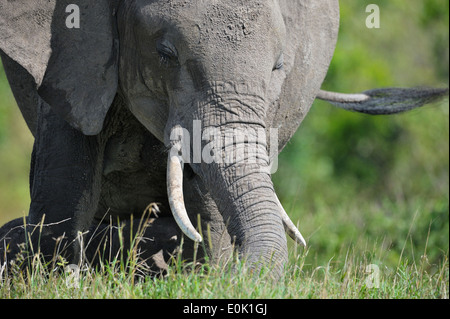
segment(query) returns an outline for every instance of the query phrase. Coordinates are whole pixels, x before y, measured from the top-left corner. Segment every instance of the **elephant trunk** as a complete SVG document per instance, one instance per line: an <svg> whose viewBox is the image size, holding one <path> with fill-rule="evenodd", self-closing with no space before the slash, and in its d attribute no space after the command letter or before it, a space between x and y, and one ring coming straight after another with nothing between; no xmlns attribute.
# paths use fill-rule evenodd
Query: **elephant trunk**
<svg viewBox="0 0 450 319"><path fill-rule="evenodd" d="M265 130L263 105L264 101L254 94L248 96L248 100L243 102L240 97L223 94L218 99L216 90L214 97L201 103L194 114L203 127L202 142L202 162L190 162L192 169L204 182L222 215L229 234L237 248L242 259L246 260L252 269L257 270L263 265L273 266L273 273L277 278L281 274L283 266L287 259L287 246L285 230L302 245L305 241L282 207L275 193L269 170L269 160ZM194 241L201 241L201 237L191 223L183 203L182 188L182 172L185 140L183 138L183 129L176 123L172 128L172 135L176 137L174 141L171 137L171 150L168 161L168 186L169 202L176 221L185 234ZM194 125L187 125L189 132L195 132ZM238 109L245 109L245 114L239 113ZM259 135L263 131L263 138ZM196 158L195 153L191 158Z"/></svg>
<svg viewBox="0 0 450 319"><path fill-rule="evenodd" d="M277 278L281 272L283 265L287 260L287 244L281 216L281 212L269 173L261 172L261 166L244 163L238 163L226 167L222 167L217 170L218 173L214 183L215 187L211 188L211 192L222 215L228 231L242 258L253 268L257 270L263 265L272 266ZM225 199L222 194L228 194Z"/></svg>

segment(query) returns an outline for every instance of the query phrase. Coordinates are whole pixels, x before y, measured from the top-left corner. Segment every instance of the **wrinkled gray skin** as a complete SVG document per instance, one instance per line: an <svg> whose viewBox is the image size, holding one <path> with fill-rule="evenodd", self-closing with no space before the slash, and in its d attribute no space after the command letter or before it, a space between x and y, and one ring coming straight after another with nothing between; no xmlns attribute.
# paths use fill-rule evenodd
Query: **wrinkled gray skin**
<svg viewBox="0 0 450 319"><path fill-rule="evenodd" d="M81 29L66 28L66 7L74 1L0 1L0 45L4 66L14 94L25 119L35 138L30 177L31 201L27 232L44 219L45 226L31 235L32 243L40 241L44 255L52 256L62 245L56 239L64 235L69 246L65 253L75 264L82 257L80 248L88 242L98 245L102 242L96 234L106 229L105 222L120 220L131 230L130 215L137 220L150 203L160 203L161 212L145 231L144 238L152 238L141 245L147 259L152 257L157 265L164 264L180 242L181 234L170 213L166 185L167 153L171 146L170 133L178 126L193 132L193 120L200 120L202 128L245 129L278 128L280 152L299 126L317 95L333 54L339 25L338 0L220 0L182 0L76 1L80 8ZM255 270L261 263L273 265L273 277L279 277L287 257L287 242L273 185L267 169L270 163L266 148L249 143L246 155L259 159L251 165L245 160L228 164L185 164L183 182L184 201L192 224L198 226L197 215L204 233L209 228L209 236L204 236L204 251L215 261L228 256L233 244ZM15 220L0 230L0 236L10 243L9 260L17 251L17 246L25 237L21 221ZM184 258L192 257L192 241L185 238ZM117 242L117 232L112 228L108 242ZM83 241L75 240L80 231L86 234ZM95 253L88 249L87 258L93 260Z"/></svg>

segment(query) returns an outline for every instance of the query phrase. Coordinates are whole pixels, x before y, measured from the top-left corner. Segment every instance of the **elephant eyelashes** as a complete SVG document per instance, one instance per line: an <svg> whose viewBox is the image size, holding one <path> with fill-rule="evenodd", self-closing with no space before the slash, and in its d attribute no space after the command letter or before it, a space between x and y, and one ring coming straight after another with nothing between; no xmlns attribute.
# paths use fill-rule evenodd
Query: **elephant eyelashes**
<svg viewBox="0 0 450 319"><path fill-rule="evenodd" d="M281 54L276 64L275 65L273 70L276 71L274 70L279 70L283 68L284 64L284 56L285 55Z"/></svg>
<svg viewBox="0 0 450 319"><path fill-rule="evenodd" d="M178 64L178 54L176 49L171 43L166 40L162 39L157 42L156 47L158 53L160 58L160 62L162 66L163 65L167 67L172 66L177 66Z"/></svg>

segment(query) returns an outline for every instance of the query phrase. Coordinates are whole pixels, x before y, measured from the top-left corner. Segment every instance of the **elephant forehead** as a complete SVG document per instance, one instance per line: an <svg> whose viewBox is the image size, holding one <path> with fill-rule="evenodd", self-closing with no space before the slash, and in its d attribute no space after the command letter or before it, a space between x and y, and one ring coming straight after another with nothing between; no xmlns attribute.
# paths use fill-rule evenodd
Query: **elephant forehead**
<svg viewBox="0 0 450 319"><path fill-rule="evenodd" d="M193 42L215 39L230 43L238 43L246 38L258 35L261 38L261 30L266 34L283 29L282 20L275 19L278 6L274 0L259 1L251 0L199 0L195 1L173 0L171 1L156 1L146 5L141 12L147 17L161 21L163 25L170 25L175 28L181 29L184 36L197 38L187 39Z"/></svg>
<svg viewBox="0 0 450 319"><path fill-rule="evenodd" d="M245 5L237 6L232 6L228 3L222 3L212 4L206 8L199 26L201 39L209 39L213 38L220 39L230 43L240 43L243 39L255 36L256 32L263 29L266 33L271 27L271 13L268 7L258 2L256 3L252 2Z"/></svg>
<svg viewBox="0 0 450 319"><path fill-rule="evenodd" d="M272 5L273 1L229 1L215 2L206 6L195 22L191 34L196 37L189 41L192 47L190 51L203 52L210 57L220 59L215 65L220 65L229 60L234 66L238 65L242 68L247 64L257 63L253 66L263 68L263 64L269 63L269 69L283 47L284 25L281 15L276 15L277 9Z"/></svg>

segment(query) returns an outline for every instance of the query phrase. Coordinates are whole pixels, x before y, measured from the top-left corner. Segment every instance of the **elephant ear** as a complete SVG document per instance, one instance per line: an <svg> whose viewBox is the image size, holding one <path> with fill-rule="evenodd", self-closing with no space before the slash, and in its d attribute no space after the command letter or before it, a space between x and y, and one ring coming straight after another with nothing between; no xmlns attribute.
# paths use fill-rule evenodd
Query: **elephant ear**
<svg viewBox="0 0 450 319"><path fill-rule="evenodd" d="M286 27L287 33L287 40L284 53L284 74L279 76L286 76L280 94L280 89L272 92L272 99L273 103L268 114L268 123L273 128L278 128L279 145L279 151L281 151L298 128L313 103L325 77L333 55L336 43L339 26L339 5L338 0L280 0L279 3Z"/></svg>
<svg viewBox="0 0 450 319"><path fill-rule="evenodd" d="M113 15L114 10L111 0L34 0L0 1L0 50L24 68L33 78L40 97L51 106L53 110L67 121L75 128L87 135L95 135L101 131L106 114L115 96L118 83L118 47Z"/></svg>

